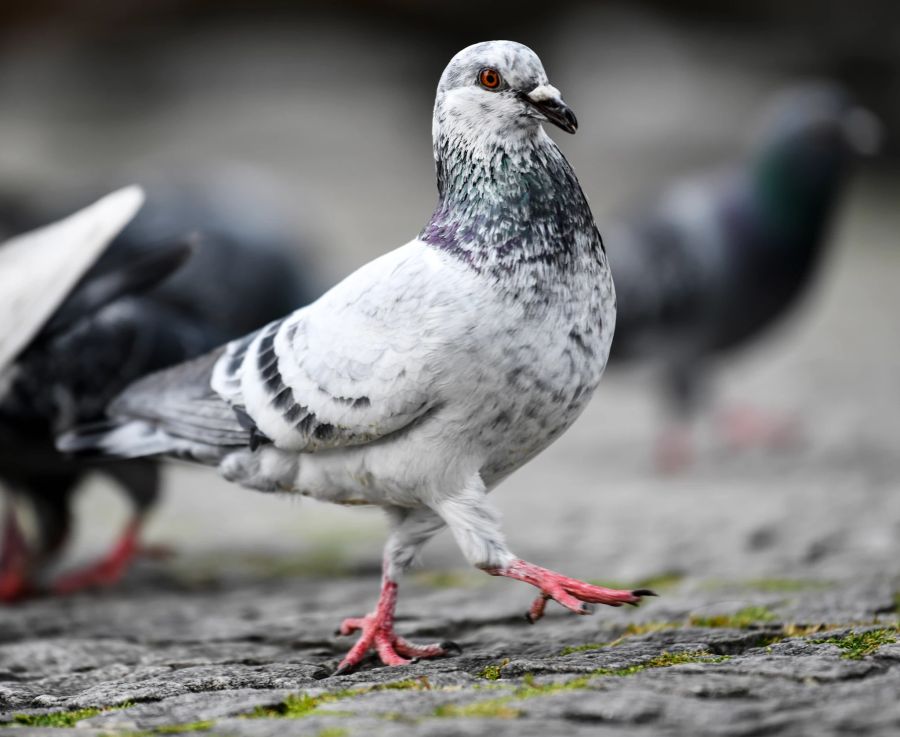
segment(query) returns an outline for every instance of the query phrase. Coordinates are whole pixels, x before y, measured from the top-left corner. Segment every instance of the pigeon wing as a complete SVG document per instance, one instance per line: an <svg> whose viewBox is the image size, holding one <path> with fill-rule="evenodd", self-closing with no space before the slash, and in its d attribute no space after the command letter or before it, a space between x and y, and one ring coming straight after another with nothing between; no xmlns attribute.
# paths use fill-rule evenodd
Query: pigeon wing
<svg viewBox="0 0 900 737"><path fill-rule="evenodd" d="M92 205L60 221L11 239L0 245L0 369L8 365L28 344L106 247L133 217L145 199L141 188L132 186L113 192Z"/></svg>
<svg viewBox="0 0 900 737"><path fill-rule="evenodd" d="M447 337L454 332L445 319L444 330L431 329L453 283L440 277L441 265L429 261L424 246L400 249L377 260L349 277L314 304L264 328L256 334L230 344L214 371L212 386L218 394L243 411L254 422L260 433L282 448L305 452L372 442L403 429L438 406L437 376Z"/></svg>

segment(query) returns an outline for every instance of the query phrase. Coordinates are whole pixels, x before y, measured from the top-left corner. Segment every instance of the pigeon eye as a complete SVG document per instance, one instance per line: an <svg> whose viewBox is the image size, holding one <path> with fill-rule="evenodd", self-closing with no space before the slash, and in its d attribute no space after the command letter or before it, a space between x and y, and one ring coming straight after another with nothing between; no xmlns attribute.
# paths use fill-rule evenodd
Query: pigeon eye
<svg viewBox="0 0 900 737"><path fill-rule="evenodd" d="M502 78L497 70L490 68L484 68L479 72L478 81L485 89L491 90L495 90L501 86Z"/></svg>

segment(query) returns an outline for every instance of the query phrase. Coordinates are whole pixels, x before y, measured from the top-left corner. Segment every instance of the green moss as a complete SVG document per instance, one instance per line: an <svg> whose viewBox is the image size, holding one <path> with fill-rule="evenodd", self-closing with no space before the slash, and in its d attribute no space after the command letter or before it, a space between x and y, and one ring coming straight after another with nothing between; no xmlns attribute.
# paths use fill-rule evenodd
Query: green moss
<svg viewBox="0 0 900 737"><path fill-rule="evenodd" d="M297 719L304 718L314 713L327 713L334 716L339 713L331 710L324 712L317 711L323 706L358 696L380 691L395 690L431 690L431 685L426 676L417 678L380 684L370 687L344 690L313 695L305 693L289 695L284 701L273 706L259 706L244 717L249 718L280 718Z"/></svg>
<svg viewBox="0 0 900 737"><path fill-rule="evenodd" d="M696 651L686 651L673 653L665 652L646 662L617 669L599 669L593 672L593 675L623 677L633 675L649 669L661 668L690 663L720 663L729 660L729 656L716 656L707 651L698 650Z"/></svg>
<svg viewBox="0 0 900 737"><path fill-rule="evenodd" d="M828 588L834 584L826 581L795 579L765 578L759 578L738 583L744 587L754 589L760 591L777 593L803 591Z"/></svg>
<svg viewBox="0 0 900 737"><path fill-rule="evenodd" d="M569 646L563 649L559 654L563 656L578 652L597 650L606 647L614 647L620 644L628 638L670 629L677 629L682 625L676 622L652 621L644 623L632 623L626 626L619 637L609 642L604 642L586 643L581 645Z"/></svg>
<svg viewBox="0 0 900 737"><path fill-rule="evenodd" d="M562 649L559 654L563 656L569 655L574 653L597 650L605 647L611 643L600 642L598 643L588 643L572 646L568 646Z"/></svg>
<svg viewBox="0 0 900 737"><path fill-rule="evenodd" d="M502 669L508 665L510 661L508 657L500 663L485 666L479 673L479 677L493 681L500 679Z"/></svg>
<svg viewBox="0 0 900 737"><path fill-rule="evenodd" d="M98 708L86 708L77 710L53 712L39 715L19 714L14 715L11 724L32 727L48 727L62 728L75 726L79 721L99 715L103 711Z"/></svg>
<svg viewBox="0 0 900 737"><path fill-rule="evenodd" d="M819 640L814 642L832 644L844 651L842 658L849 659L860 659L875 652L883 645L897 642L898 628L885 628L856 633L852 633L842 636Z"/></svg>
<svg viewBox="0 0 900 737"><path fill-rule="evenodd" d="M214 720L206 720L188 723L161 727L152 730L152 734L161 735L168 735L207 731L211 729L214 724Z"/></svg>
<svg viewBox="0 0 900 737"><path fill-rule="evenodd" d="M598 669L589 674L572 679L542 683L537 683L532 673L524 676L524 684L513 690L510 695L463 705L444 705L437 708L434 715L438 717L471 717L512 719L521 716L521 711L514 706L514 702L561 692L588 688L592 680L598 677L612 676L625 677L650 669L667 667L687 663L717 663L729 660L729 656L716 656L706 651L687 651L675 653L665 652L643 663L618 669Z"/></svg>
<svg viewBox="0 0 900 737"><path fill-rule="evenodd" d="M479 718L514 719L520 717L522 713L508 704L509 698L495 699L460 705L450 704L440 706L434 711L434 716L448 718L470 717Z"/></svg>
<svg viewBox="0 0 900 737"><path fill-rule="evenodd" d="M338 692L334 693L324 693L316 696L305 694L289 695L281 702L273 706L258 706L248 716L252 718L283 718L296 719L308 716L322 705L335 702L350 695L350 693Z"/></svg>
<svg viewBox="0 0 900 737"><path fill-rule="evenodd" d="M317 737L348 737L348 733L346 729L338 728L327 728L320 731L317 735Z"/></svg>
<svg viewBox="0 0 900 737"><path fill-rule="evenodd" d="M701 627L743 629L774 621L777 617L766 608L761 606L751 606L742 609L731 615L715 615L707 617L699 616L692 616L689 621L691 625Z"/></svg>

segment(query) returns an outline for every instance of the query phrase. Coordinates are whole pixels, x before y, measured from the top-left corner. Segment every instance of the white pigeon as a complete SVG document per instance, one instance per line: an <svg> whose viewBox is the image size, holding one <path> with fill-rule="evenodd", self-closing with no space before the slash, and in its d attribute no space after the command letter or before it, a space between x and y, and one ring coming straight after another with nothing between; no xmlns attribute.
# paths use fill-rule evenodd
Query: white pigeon
<svg viewBox="0 0 900 737"><path fill-rule="evenodd" d="M516 42L494 41L471 45L452 58L438 85L432 125L440 202L418 238L358 269L314 303L209 355L136 382L109 406L110 423L61 437L60 447L73 452L92 451L126 457L167 454L212 464L229 480L260 490L292 492L340 504L369 504L384 507L393 527L384 551L382 593L373 613L342 622L342 634L362 633L337 670L345 673L373 649L388 666L449 653L454 644L413 645L393 631L398 579L427 540L447 525L468 561L489 574L525 581L541 591L528 616L537 621L550 598L580 615L591 611L590 603L633 604L653 592L609 590L566 577L518 558L508 547L487 493L562 434L585 408L604 370L614 330L615 296L603 244L573 170L540 124L550 122L572 134L578 124L532 50Z"/></svg>

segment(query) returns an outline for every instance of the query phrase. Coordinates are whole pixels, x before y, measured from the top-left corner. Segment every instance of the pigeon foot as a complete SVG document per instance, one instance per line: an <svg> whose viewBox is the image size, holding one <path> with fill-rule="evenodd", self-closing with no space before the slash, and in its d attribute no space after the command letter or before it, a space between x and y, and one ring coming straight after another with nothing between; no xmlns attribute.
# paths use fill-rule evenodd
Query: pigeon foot
<svg viewBox="0 0 900 737"><path fill-rule="evenodd" d="M61 595L68 595L85 589L110 586L119 582L140 550L138 542L141 521L137 519L129 523L119 540L108 554L98 561L84 568L65 575L55 582L53 586L54 592Z"/></svg>
<svg viewBox="0 0 900 737"><path fill-rule="evenodd" d="M389 666L407 665L420 659L438 657L462 651L456 643L446 642L423 645L411 643L394 632L394 617L397 595L397 582L387 579L382 584L381 596L374 612L363 617L344 619L337 633L345 636L360 631L360 637L340 663L334 675L341 675L349 672L359 664L371 650L375 651L382 663Z"/></svg>
<svg viewBox="0 0 900 737"><path fill-rule="evenodd" d="M719 423L725 443L733 451L750 450L756 448L779 450L797 445L801 438L799 423L796 418L769 414L750 407L738 407L725 410L719 419Z"/></svg>
<svg viewBox="0 0 900 737"><path fill-rule="evenodd" d="M658 472L664 475L672 475L682 472L693 464L695 457L694 444L690 428L686 426L672 426L663 431L657 439L654 454L654 464Z"/></svg>
<svg viewBox="0 0 900 737"><path fill-rule="evenodd" d="M637 606L643 596L656 596L655 592L648 589L620 590L605 588L567 577L555 572L518 559L505 568L485 569L491 575L508 577L528 583L541 590L541 594L534 602L525 616L529 622L534 623L543 616L547 602L552 599L575 613L583 615L593 613L593 604L602 604L616 607L626 604Z"/></svg>

